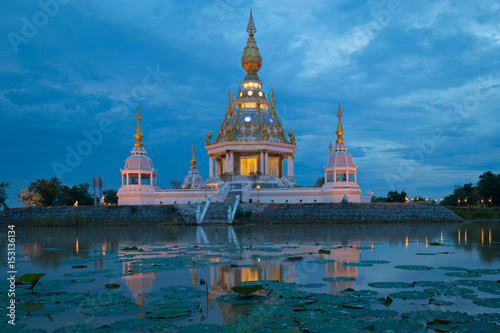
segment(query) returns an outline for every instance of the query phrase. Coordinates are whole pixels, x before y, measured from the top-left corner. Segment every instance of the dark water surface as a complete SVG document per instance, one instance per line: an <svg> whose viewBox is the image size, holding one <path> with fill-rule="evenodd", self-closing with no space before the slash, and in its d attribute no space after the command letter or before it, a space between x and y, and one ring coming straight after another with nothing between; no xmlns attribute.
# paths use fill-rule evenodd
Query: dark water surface
<svg viewBox="0 0 500 333"><path fill-rule="evenodd" d="M426 309L467 313L475 317L470 320L490 325L498 324L499 316L500 287L500 222L471 222L460 224L368 224L265 226L145 227L16 228L17 276L29 273L46 273L31 296L24 286L17 286L17 325L25 324L25 329L42 329L49 332L67 326L69 331L79 328L95 329L126 319L139 319L151 317L151 312L162 308L173 309L176 304L161 304L155 301L178 297L177 307L191 310L179 317L158 320L165 330L172 325L180 328L199 323L220 325L241 324L231 327L236 331L250 331L257 327L266 332L281 327L288 328L287 332L299 331L300 324L309 321L295 316L304 310L306 304L330 303L338 305L336 310L316 309L315 313L325 313L345 321L378 322L383 312L369 312L375 310L393 310L383 322L401 320L401 314ZM296 308L289 313L273 312L263 313L251 308L260 304L234 304L217 300L221 295L234 294L230 289L244 281L277 280L271 292L261 290L257 294L272 297L263 304L280 302L279 309ZM415 282L417 281L450 282L451 290L437 289L425 284L402 288L381 288L368 285L374 282ZM276 326L262 324L265 318L245 323L244 319L264 314L273 316ZM433 325L431 316L413 322L425 332ZM2 281L2 308L8 304L8 285ZM404 299L396 294L403 291L418 292L415 299ZM1 259L7 272L6 246L2 246ZM392 294L392 304L382 304L379 299ZM200 279L205 280L209 290L208 298L204 293L206 286L200 284ZM361 302L362 308L345 306L353 302ZM106 284L117 284L117 289L107 290ZM64 296L61 292L76 293L74 298ZM327 298L318 294L341 296L345 298ZM484 332L495 331L494 326L485 326ZM359 295L347 288L357 291L372 291ZM458 328L457 320L447 324ZM134 246L142 250L123 250ZM191 288L169 288L173 286L186 286ZM428 267L408 267L404 265L415 265ZM375 331L385 331L375 325ZM113 301L101 301L103 297Z"/></svg>

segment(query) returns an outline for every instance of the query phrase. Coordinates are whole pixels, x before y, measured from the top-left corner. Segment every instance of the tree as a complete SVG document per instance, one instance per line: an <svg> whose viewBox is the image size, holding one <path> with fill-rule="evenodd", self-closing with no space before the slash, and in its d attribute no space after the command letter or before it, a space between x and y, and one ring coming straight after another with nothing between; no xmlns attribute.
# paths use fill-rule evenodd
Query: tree
<svg viewBox="0 0 500 333"><path fill-rule="evenodd" d="M491 172L492 171L487 171L480 175L476 187L478 189L478 193L479 197L485 200L485 202L489 202L490 197L492 200L492 205L500 205L500 174L496 174Z"/></svg>
<svg viewBox="0 0 500 333"><path fill-rule="evenodd" d="M314 186L317 187L321 187L323 186L325 182L325 178L323 177L318 177L318 178Z"/></svg>
<svg viewBox="0 0 500 333"><path fill-rule="evenodd" d="M256 172L250 172L249 174L249 178L252 183L252 187L255 187L262 174L261 170Z"/></svg>
<svg viewBox="0 0 500 333"><path fill-rule="evenodd" d="M0 185L0 207L3 207L3 209L7 209L8 207L6 203L7 197L7 190L10 186L10 183L1 182Z"/></svg>
<svg viewBox="0 0 500 333"><path fill-rule="evenodd" d="M58 200L59 204L69 206L73 206L77 200L79 206L86 206L93 205L93 196L89 192L90 184L86 183L81 183L70 188L70 187L63 185L60 190L58 194Z"/></svg>
<svg viewBox="0 0 500 333"><path fill-rule="evenodd" d="M226 172L225 172L220 175L221 181L222 179L224 183L230 182L231 181L233 177L232 173Z"/></svg>
<svg viewBox="0 0 500 333"><path fill-rule="evenodd" d="M371 201L373 203L383 202L387 202L386 198L384 197L382 197L372 196Z"/></svg>
<svg viewBox="0 0 500 333"><path fill-rule="evenodd" d="M179 181L175 180L171 180L170 183L172 189L179 189L181 188L181 184L183 184Z"/></svg>
<svg viewBox="0 0 500 333"><path fill-rule="evenodd" d="M114 205L118 204L118 202L117 191L113 189L111 189L103 191L104 199L104 203L112 205Z"/></svg>
<svg viewBox="0 0 500 333"><path fill-rule="evenodd" d="M406 202L407 196L406 192L402 190L400 194L398 191L389 191L386 200L388 202Z"/></svg>
<svg viewBox="0 0 500 333"><path fill-rule="evenodd" d="M22 189L18 196L20 199L19 201L23 203L25 207L36 206L41 206L41 199L38 193L34 191L30 191L27 189Z"/></svg>
<svg viewBox="0 0 500 333"><path fill-rule="evenodd" d="M56 204L58 195L60 190L61 190L61 186L62 182L58 178L54 177L49 180L43 179L38 179L30 184L28 188L28 192L35 192L39 195L42 205L47 206L52 206Z"/></svg>

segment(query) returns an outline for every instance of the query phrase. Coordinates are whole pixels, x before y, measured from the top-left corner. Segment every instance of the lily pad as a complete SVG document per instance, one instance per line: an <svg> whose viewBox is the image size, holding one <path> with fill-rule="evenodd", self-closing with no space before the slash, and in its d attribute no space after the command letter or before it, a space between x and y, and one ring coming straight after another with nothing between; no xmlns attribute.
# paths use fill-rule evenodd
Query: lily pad
<svg viewBox="0 0 500 333"><path fill-rule="evenodd" d="M361 263L376 264L386 264L390 263L390 261L380 260L364 260L360 261Z"/></svg>
<svg viewBox="0 0 500 333"><path fill-rule="evenodd" d="M420 310L407 313L404 313L400 316L404 319L408 319L411 323L412 322L420 324L424 324L431 321L436 318L438 319L450 321L454 323L464 323L469 322L475 320L472 316L465 313L457 312L444 311L432 310Z"/></svg>
<svg viewBox="0 0 500 333"><path fill-rule="evenodd" d="M279 304L263 304L265 305L260 305L253 307L248 310L248 312L254 315L265 315L284 316L292 312L293 308L285 305Z"/></svg>
<svg viewBox="0 0 500 333"><path fill-rule="evenodd" d="M181 302L181 299L171 298L164 298L166 299L161 299L150 302L149 304L156 306L163 307L167 306Z"/></svg>
<svg viewBox="0 0 500 333"><path fill-rule="evenodd" d="M413 290L414 291L402 291L395 293L390 294L391 297L405 300L406 299L415 300L422 299L426 299L433 296L429 294L421 291L417 291Z"/></svg>
<svg viewBox="0 0 500 333"><path fill-rule="evenodd" d="M119 284L107 284L106 283L105 288L110 289L118 289L122 286Z"/></svg>
<svg viewBox="0 0 500 333"><path fill-rule="evenodd" d="M351 281L355 281L355 278L353 277L327 277L322 279L325 281L330 282L340 282Z"/></svg>
<svg viewBox="0 0 500 333"><path fill-rule="evenodd" d="M331 263L336 262L336 260L330 259L314 259L316 260L312 260L308 261L308 263L323 264L327 263Z"/></svg>
<svg viewBox="0 0 500 333"><path fill-rule="evenodd" d="M362 297L370 296L374 296L378 295L378 292L377 291L369 290L355 290L351 288L348 288L344 290L339 293L344 294L345 294L353 296Z"/></svg>
<svg viewBox="0 0 500 333"><path fill-rule="evenodd" d="M500 308L500 298L477 298L473 300L473 303L480 306L492 308Z"/></svg>
<svg viewBox="0 0 500 333"><path fill-rule="evenodd" d="M429 301L429 304L431 304L439 306L448 306L453 304L453 302L449 301L434 299L431 298Z"/></svg>
<svg viewBox="0 0 500 333"><path fill-rule="evenodd" d="M433 269L432 267L421 265L400 265L394 267L398 269L411 270L429 270Z"/></svg>
<svg viewBox="0 0 500 333"><path fill-rule="evenodd" d="M308 284L302 285L303 288L321 288L325 286L327 284L323 283L310 283Z"/></svg>
<svg viewBox="0 0 500 333"><path fill-rule="evenodd" d="M218 332L220 327L218 325L212 324L203 324L199 323L201 324L190 325L182 328L177 331L177 333L197 333L201 332L208 333L214 333Z"/></svg>
<svg viewBox="0 0 500 333"><path fill-rule="evenodd" d="M231 288L232 290L238 294L241 294L246 295L251 294L259 290L261 290L264 288L260 285L254 285L250 286L235 286Z"/></svg>
<svg viewBox="0 0 500 333"><path fill-rule="evenodd" d="M361 332L365 332L372 331L374 328L373 324L368 322L358 321L343 319L337 319L339 320L329 321L324 320L322 321L316 321L308 322L300 326L302 332L329 333L342 333Z"/></svg>
<svg viewBox="0 0 500 333"><path fill-rule="evenodd" d="M160 309L148 312L145 315L146 318L155 319L169 319L173 318L182 317L189 315L190 311L189 309L182 307L167 307L163 308L160 308Z"/></svg>
<svg viewBox="0 0 500 333"><path fill-rule="evenodd" d="M455 277L462 277L466 278L475 277L480 277L481 275L481 274L474 272L448 272L444 275Z"/></svg>
<svg viewBox="0 0 500 333"><path fill-rule="evenodd" d="M452 330L454 326L453 322L436 318L431 321L426 323L427 327L432 329L438 332L448 332Z"/></svg>
<svg viewBox="0 0 500 333"><path fill-rule="evenodd" d="M357 263L343 263L343 266L347 266L362 267L366 267L373 266L373 264L364 262L359 262Z"/></svg>
<svg viewBox="0 0 500 333"><path fill-rule="evenodd" d="M385 332L390 333L388 332L409 333L424 333L428 331L423 325L417 324L405 321L399 320L378 320L373 322L375 328L375 332Z"/></svg>
<svg viewBox="0 0 500 333"><path fill-rule="evenodd" d="M444 267L439 267L439 269L450 271L468 271L468 269L462 267L448 266L442 266Z"/></svg>
<svg viewBox="0 0 500 333"><path fill-rule="evenodd" d="M217 298L216 300L222 302L233 304L252 304L261 303L266 301L270 298L269 297L257 295L251 295L253 294L248 295L233 294L229 295L223 295Z"/></svg>
<svg viewBox="0 0 500 333"><path fill-rule="evenodd" d="M413 283L403 282L373 282L368 284L370 287L379 288L412 288L414 287Z"/></svg>
<svg viewBox="0 0 500 333"><path fill-rule="evenodd" d="M483 322L479 321L476 321L472 322L460 324L453 328L453 332L458 333L482 332L486 333L493 332L499 332L500 330L500 326L497 325L493 323Z"/></svg>
<svg viewBox="0 0 500 333"><path fill-rule="evenodd" d="M382 318L395 317L399 315L400 314L396 311L392 310L381 309L378 309L374 310L370 310L368 315L371 317L378 318Z"/></svg>
<svg viewBox="0 0 500 333"><path fill-rule="evenodd" d="M256 327L251 325L245 324L233 324L231 325L226 325L221 327L218 332L221 333L250 333L254 332L255 328Z"/></svg>

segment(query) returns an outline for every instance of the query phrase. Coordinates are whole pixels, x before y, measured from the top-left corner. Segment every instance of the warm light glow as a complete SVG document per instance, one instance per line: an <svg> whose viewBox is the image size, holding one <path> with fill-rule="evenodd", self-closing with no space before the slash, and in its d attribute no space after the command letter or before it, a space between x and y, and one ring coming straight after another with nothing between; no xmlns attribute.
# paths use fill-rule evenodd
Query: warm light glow
<svg viewBox="0 0 500 333"><path fill-rule="evenodd" d="M249 96L252 96L253 94L253 90L252 92L251 90L247 92L248 97Z"/></svg>
<svg viewBox="0 0 500 333"><path fill-rule="evenodd" d="M260 258L256 259L258 260L259 263L261 259Z"/></svg>
<svg viewBox="0 0 500 333"><path fill-rule="evenodd" d="M78 207L78 201L79 200L75 201L74 206L74 207Z"/></svg>
<svg viewBox="0 0 500 333"><path fill-rule="evenodd" d="M254 84L252 82L248 84L250 85L248 86L253 87Z"/></svg>
<svg viewBox="0 0 500 333"><path fill-rule="evenodd" d="M259 189L262 187L259 185L257 185L256 188Z"/></svg>
<svg viewBox="0 0 500 333"><path fill-rule="evenodd" d="M465 229L464 234L464 244L467 245L467 232Z"/></svg>
<svg viewBox="0 0 500 333"><path fill-rule="evenodd" d="M441 238L440 236L441 240L441 245L443 242L443 233L441 230Z"/></svg>
<svg viewBox="0 0 500 333"><path fill-rule="evenodd" d="M491 228L489 231L489 244L491 247Z"/></svg>
<svg viewBox="0 0 500 333"><path fill-rule="evenodd" d="M76 239L76 252L78 255L79 249L79 245L78 236Z"/></svg>
<svg viewBox="0 0 500 333"><path fill-rule="evenodd" d="M248 85L246 83L242 85L245 87L243 88L247 88Z"/></svg>
<svg viewBox="0 0 500 333"><path fill-rule="evenodd" d="M406 235L405 244L405 248L409 247L408 246L408 235Z"/></svg>
<svg viewBox="0 0 500 333"><path fill-rule="evenodd" d="M263 97L263 93L260 91L259 90L258 95L261 97Z"/></svg>
<svg viewBox="0 0 500 333"><path fill-rule="evenodd" d="M460 228L458 231L458 243L460 244L461 239L460 232Z"/></svg>
<svg viewBox="0 0 500 333"><path fill-rule="evenodd" d="M426 248L428 248L428 238L426 235L426 241L425 239L426 243Z"/></svg>
<svg viewBox="0 0 500 333"><path fill-rule="evenodd" d="M484 242L484 231L485 230L481 229L481 243L483 246Z"/></svg>

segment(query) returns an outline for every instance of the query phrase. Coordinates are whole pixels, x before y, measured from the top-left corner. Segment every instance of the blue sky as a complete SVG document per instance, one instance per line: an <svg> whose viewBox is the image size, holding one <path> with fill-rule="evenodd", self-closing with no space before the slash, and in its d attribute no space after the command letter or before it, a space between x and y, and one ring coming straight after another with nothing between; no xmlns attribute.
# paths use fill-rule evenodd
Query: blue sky
<svg viewBox="0 0 500 333"><path fill-rule="evenodd" d="M145 146L158 171L159 186L167 188L171 179L183 180L189 169L193 139L197 148L198 167L203 177L208 177L208 159L203 143L208 130L215 134L227 110L227 91L236 91L245 74L240 59L248 36L245 31L251 7L257 29L256 40L264 61L259 74L266 92L274 88L278 114L287 132L290 127L296 135L298 149L295 160L295 176L300 185L312 185L323 172L330 138L335 139L337 105L340 99L343 111L344 138L358 168L358 181L364 194L369 188L378 196L385 196L390 189L405 190L411 195L440 198L453 190L454 185L475 181L487 169L499 173L500 143L499 119L500 91L500 4L496 1L465 2L437 1L255 1L229 0L203 1L100 1L43 0L39 2L4 1L0 5L0 111L3 147L0 181L11 182L8 205L19 206L16 195L34 179L59 176L67 186L91 181L93 173L102 175L105 189L120 187L120 171L134 143L136 105L140 103ZM79 151L79 157L67 159L68 151Z"/></svg>

